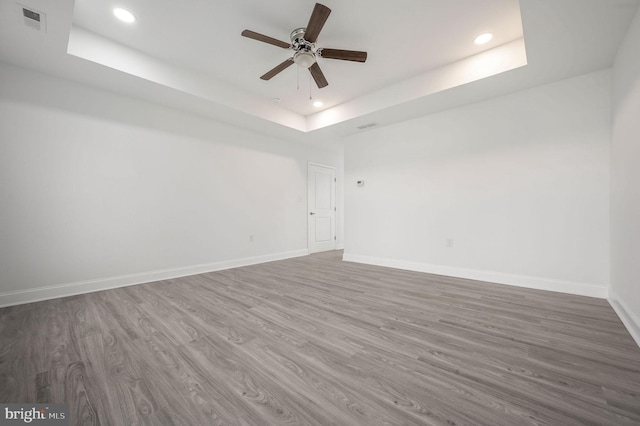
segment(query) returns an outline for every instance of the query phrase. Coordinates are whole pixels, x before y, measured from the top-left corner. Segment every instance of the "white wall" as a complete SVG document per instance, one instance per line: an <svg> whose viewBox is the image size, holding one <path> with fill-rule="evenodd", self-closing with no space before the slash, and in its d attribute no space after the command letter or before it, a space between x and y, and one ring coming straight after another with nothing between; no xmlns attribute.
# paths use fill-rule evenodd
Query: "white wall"
<svg viewBox="0 0 640 426"><path fill-rule="evenodd" d="M639 10L617 55L613 69L613 121L611 160L611 249L612 253L610 302L640 346L640 54L640 10Z"/></svg>
<svg viewBox="0 0 640 426"><path fill-rule="evenodd" d="M345 140L345 260L356 261L606 298L609 279L609 205L610 71L602 71L479 103L358 134ZM365 179L365 186L356 186L357 179ZM453 247L446 247L446 239L453 239Z"/></svg>
<svg viewBox="0 0 640 426"><path fill-rule="evenodd" d="M0 64L0 291L0 306L86 291L304 254L307 248L307 161L341 166L341 153L332 153L252 133L184 113L20 69Z"/></svg>

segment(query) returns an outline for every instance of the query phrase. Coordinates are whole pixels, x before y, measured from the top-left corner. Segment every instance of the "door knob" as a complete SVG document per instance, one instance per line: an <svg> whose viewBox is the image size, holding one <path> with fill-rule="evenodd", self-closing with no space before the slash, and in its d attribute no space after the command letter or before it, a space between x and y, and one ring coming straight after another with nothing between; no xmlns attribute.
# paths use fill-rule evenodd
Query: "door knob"
<svg viewBox="0 0 640 426"><path fill-rule="evenodd" d="M315 215L315 212L310 212L310 215Z"/></svg>

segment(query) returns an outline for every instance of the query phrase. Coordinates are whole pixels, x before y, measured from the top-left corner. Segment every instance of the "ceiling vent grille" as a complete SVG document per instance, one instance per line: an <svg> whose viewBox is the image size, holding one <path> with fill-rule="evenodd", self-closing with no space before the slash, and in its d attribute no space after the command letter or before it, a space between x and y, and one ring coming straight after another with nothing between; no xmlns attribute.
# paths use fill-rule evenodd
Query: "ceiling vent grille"
<svg viewBox="0 0 640 426"><path fill-rule="evenodd" d="M25 26L26 26L37 31L41 31L46 32L46 15L43 13L33 9L20 4L17 4L24 22Z"/></svg>
<svg viewBox="0 0 640 426"><path fill-rule="evenodd" d="M375 123L369 123L357 127L357 129L362 130L374 127L378 124Z"/></svg>

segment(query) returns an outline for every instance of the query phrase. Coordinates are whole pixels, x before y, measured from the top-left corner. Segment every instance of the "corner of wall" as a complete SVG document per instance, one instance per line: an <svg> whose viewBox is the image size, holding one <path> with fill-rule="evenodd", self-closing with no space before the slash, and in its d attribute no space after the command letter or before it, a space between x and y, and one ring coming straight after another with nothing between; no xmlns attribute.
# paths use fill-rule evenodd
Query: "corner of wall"
<svg viewBox="0 0 640 426"><path fill-rule="evenodd" d="M638 282L640 271L637 260L637 254L640 247L640 227L637 220L640 203L637 197L640 179L640 147L637 137L640 127L637 117L640 106L640 58L637 54L640 43L640 7L639 7L615 58L612 70L612 108L610 180L610 245L611 249L610 268L611 284L609 302L635 341L640 347L640 286Z"/></svg>
<svg viewBox="0 0 640 426"><path fill-rule="evenodd" d="M640 347L640 319L633 313L622 299L616 294L614 290L610 289L608 301L638 346Z"/></svg>

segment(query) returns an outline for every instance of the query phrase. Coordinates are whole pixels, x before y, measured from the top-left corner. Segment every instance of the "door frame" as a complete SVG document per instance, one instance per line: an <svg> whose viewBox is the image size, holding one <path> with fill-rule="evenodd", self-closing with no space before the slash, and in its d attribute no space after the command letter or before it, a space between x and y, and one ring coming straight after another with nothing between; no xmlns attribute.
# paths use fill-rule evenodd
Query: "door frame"
<svg viewBox="0 0 640 426"><path fill-rule="evenodd" d="M338 227L337 220L338 215L337 212L337 167L330 165L311 161L307 161L307 205L306 209L307 221L307 243L308 251L311 255L311 241L312 241L310 229L310 224L311 218L309 206L310 204L310 193L309 188L310 184L309 177L310 166L320 167L333 170L334 180L332 184L331 197L331 202L334 208L333 215L333 220L334 224L333 229L333 233L334 241L332 250L336 250L337 244L337 231Z"/></svg>

